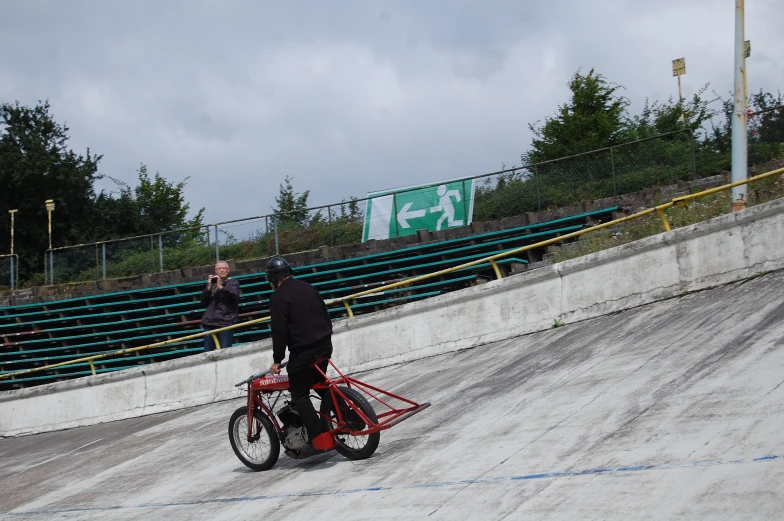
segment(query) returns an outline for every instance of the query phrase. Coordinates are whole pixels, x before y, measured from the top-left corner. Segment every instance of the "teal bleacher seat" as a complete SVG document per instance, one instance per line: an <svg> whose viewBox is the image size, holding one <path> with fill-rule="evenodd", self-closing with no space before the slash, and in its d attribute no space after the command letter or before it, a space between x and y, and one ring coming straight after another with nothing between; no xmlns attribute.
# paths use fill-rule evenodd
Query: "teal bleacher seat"
<svg viewBox="0 0 784 521"><path fill-rule="evenodd" d="M186 283L0 308L0 373L6 373L97 354L169 340L201 331L200 320L203 309L198 301L204 282ZM364 290L430 273L581 229L587 220L608 218L617 206L540 223L427 243L385 252L294 267L294 275L313 284L326 300L339 298ZM354 314L359 315L446 293L475 284L478 278L495 278L491 263L483 263L456 272L352 300L350 304ZM96 372L103 373L202 352L203 339L195 339L140 352L113 356L95 362ZM271 291L262 272L235 275L242 285L240 320L264 317L268 313L267 300ZM0 391L92 374L86 362L0 381ZM235 344L267 338L270 332L268 322L235 331ZM328 306L333 321L347 318L347 309L340 303ZM525 264L527 259L506 258L498 262L501 266L514 262Z"/></svg>

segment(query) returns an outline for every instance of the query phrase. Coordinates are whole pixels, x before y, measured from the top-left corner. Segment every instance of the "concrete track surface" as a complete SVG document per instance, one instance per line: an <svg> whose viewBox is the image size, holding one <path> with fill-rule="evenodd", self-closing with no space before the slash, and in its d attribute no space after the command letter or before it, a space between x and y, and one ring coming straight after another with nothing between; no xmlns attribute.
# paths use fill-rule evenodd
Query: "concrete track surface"
<svg viewBox="0 0 784 521"><path fill-rule="evenodd" d="M359 378L434 405L381 435L381 445L373 458L355 463L333 453L298 462L282 456L272 471L249 472L234 455L227 440L227 419L242 399L180 411L78 429L0 441L0 517L11 519L166 519L170 520L461 519L640 519L783 519L784 511L784 273L778 273L506 341L362 374Z"/></svg>

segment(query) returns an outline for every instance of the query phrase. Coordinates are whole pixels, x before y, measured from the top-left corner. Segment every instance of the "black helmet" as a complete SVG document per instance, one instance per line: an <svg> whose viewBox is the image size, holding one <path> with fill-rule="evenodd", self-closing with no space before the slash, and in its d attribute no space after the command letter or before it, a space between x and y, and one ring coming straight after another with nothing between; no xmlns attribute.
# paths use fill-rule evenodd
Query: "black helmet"
<svg viewBox="0 0 784 521"><path fill-rule="evenodd" d="M292 269L290 264L284 259L280 257L272 257L268 262L266 266L265 271L268 281L273 284L277 284L281 280L292 274Z"/></svg>

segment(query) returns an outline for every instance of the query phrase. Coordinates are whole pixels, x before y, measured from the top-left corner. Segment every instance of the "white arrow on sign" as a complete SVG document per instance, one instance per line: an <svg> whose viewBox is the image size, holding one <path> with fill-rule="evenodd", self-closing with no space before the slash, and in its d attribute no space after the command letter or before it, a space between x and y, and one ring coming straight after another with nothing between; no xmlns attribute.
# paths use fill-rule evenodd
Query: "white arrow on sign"
<svg viewBox="0 0 784 521"><path fill-rule="evenodd" d="M422 210L408 211L413 203L409 202L404 205L402 209L398 212L397 219L398 222L402 228L406 229L411 228L407 221L409 219L420 218L425 216L426 210Z"/></svg>

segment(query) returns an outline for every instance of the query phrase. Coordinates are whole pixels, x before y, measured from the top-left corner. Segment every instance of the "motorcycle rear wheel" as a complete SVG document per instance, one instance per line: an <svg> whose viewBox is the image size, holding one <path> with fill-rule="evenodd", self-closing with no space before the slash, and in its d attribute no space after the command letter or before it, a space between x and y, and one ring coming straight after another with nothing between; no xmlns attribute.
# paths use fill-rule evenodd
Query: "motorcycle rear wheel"
<svg viewBox="0 0 784 521"><path fill-rule="evenodd" d="M360 460L368 458L376 451L380 441L380 432L367 433L367 426L357 413L351 409L340 396L336 396L341 408L341 416L349 429L349 433L339 433L335 435L336 447L337 452L350 460ZM342 386L338 388L355 407L361 410L364 415L374 423L378 423L377 415L370 404L360 392L351 388ZM335 403L328 393L321 405L321 413L333 420L333 422L324 421L323 430L331 430L335 428L337 417L335 411Z"/></svg>

